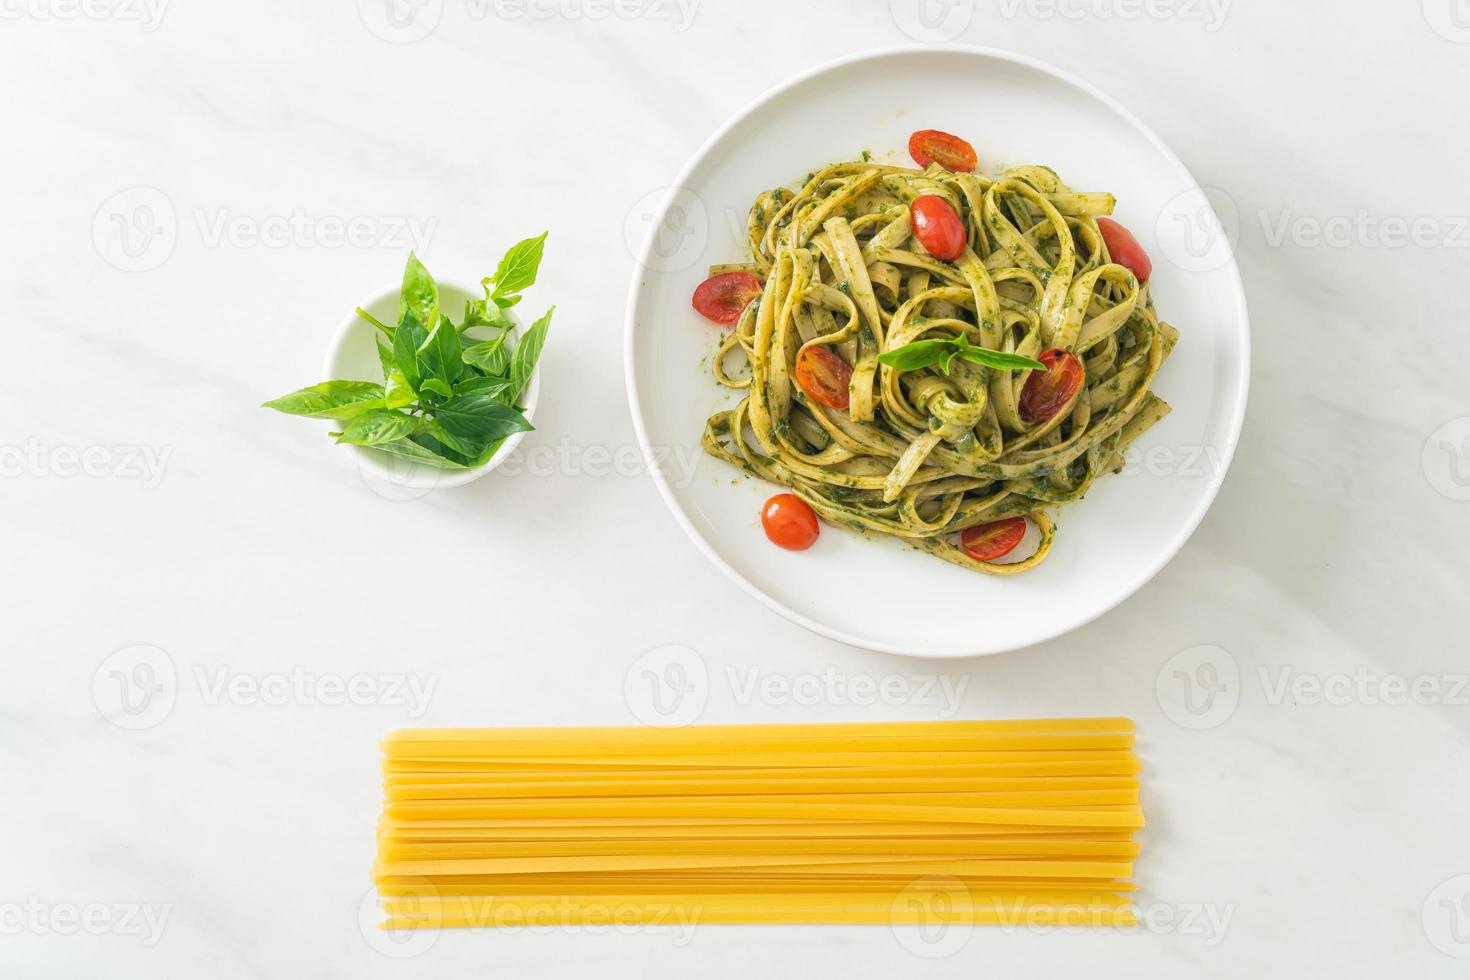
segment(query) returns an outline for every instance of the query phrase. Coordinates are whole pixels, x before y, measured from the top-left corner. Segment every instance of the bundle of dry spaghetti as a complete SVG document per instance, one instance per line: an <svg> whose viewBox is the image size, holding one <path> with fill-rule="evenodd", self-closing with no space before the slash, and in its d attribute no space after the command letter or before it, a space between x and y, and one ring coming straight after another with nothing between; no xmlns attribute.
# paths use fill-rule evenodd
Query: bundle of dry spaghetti
<svg viewBox="0 0 1470 980"><path fill-rule="evenodd" d="M911 723L748 725L653 728L430 729L397 731L383 741L384 804L373 873L391 928L557 924L655 924L672 919L704 923L1134 924L1127 897L1142 819L1133 722L1115 718Z"/></svg>

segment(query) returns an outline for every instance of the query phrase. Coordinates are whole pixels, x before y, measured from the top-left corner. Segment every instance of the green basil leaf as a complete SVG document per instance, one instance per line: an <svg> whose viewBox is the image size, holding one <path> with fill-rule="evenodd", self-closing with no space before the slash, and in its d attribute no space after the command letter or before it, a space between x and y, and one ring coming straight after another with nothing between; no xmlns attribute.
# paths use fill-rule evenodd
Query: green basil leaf
<svg viewBox="0 0 1470 980"><path fill-rule="evenodd" d="M465 460L464 465L473 465L487 444L477 439L463 438L447 430L437 421L430 421L430 431L434 439L450 451L446 458Z"/></svg>
<svg viewBox="0 0 1470 980"><path fill-rule="evenodd" d="M389 379L394 368L394 362L392 349L379 338L375 338L375 343L381 368L385 381Z"/></svg>
<svg viewBox="0 0 1470 980"><path fill-rule="evenodd" d="M528 383L541 354L554 310L554 305L519 338L510 356L509 376L512 386L512 398L519 397Z"/></svg>
<svg viewBox="0 0 1470 980"><path fill-rule="evenodd" d="M472 466L476 464L482 450L482 445L479 441L462 439L447 431L436 421L430 420L428 432L416 437L414 441L431 449L435 454L459 466Z"/></svg>
<svg viewBox="0 0 1470 980"><path fill-rule="evenodd" d="M909 371L938 364L943 373L948 374L954 359L960 357L977 364L999 370L1046 369L1042 363L1026 356L971 345L965 335L961 334L951 338L940 338L917 341L879 355L877 359L880 363L901 371Z"/></svg>
<svg viewBox="0 0 1470 980"><path fill-rule="evenodd" d="M409 435L419 426L419 419L397 410L376 409L351 418L337 439L337 443L370 446L396 441Z"/></svg>
<svg viewBox="0 0 1470 980"><path fill-rule="evenodd" d="M420 436L378 444L374 447L380 451L411 460L441 467L447 464L457 466L464 465L432 451L416 441Z"/></svg>
<svg viewBox="0 0 1470 980"><path fill-rule="evenodd" d="M380 401L385 397L383 385L369 382L340 380L320 383L267 402L262 406L288 414L311 417L341 419L363 409L353 407L365 402Z"/></svg>
<svg viewBox="0 0 1470 980"><path fill-rule="evenodd" d="M485 326L502 329L512 327L513 323L497 304L490 302L489 290L487 287L485 300L467 300L464 322L460 325L462 331L472 327Z"/></svg>
<svg viewBox="0 0 1470 980"><path fill-rule="evenodd" d="M429 452L443 463L456 467L467 467L474 464L474 458L453 448L439 437L444 433L432 420L429 424L429 431L422 431L410 437L409 441Z"/></svg>
<svg viewBox="0 0 1470 980"><path fill-rule="evenodd" d="M957 352L959 356L980 365L999 370L1021 370L1028 369L1046 371L1046 366L1039 361L1026 356L979 347L967 347Z"/></svg>
<svg viewBox="0 0 1470 980"><path fill-rule="evenodd" d="M378 320L359 306L355 311L358 316L370 323L385 335L389 337L393 335L393 328L385 324Z"/></svg>
<svg viewBox="0 0 1470 980"><path fill-rule="evenodd" d="M409 384L402 372L394 367L390 372L386 385L385 398L385 407L392 408L403 408L413 405L417 399L417 394Z"/></svg>
<svg viewBox="0 0 1470 980"><path fill-rule="evenodd" d="M463 373L460 339L456 329L447 317L442 317L416 353L421 379L438 378L451 388Z"/></svg>
<svg viewBox="0 0 1470 980"><path fill-rule="evenodd" d="M470 344L463 349L462 354L464 362L490 375L504 375L508 374L509 360L504 348L506 333L492 340Z"/></svg>
<svg viewBox="0 0 1470 980"><path fill-rule="evenodd" d="M479 376L461 380L455 387L455 394L468 394L478 392L482 392L489 395L499 401L506 402L511 398L511 382L503 377L491 376Z"/></svg>
<svg viewBox="0 0 1470 980"><path fill-rule="evenodd" d="M440 396L445 399L450 398L455 394L454 389L440 378L436 377L423 379L420 388L420 395L426 395L432 393Z"/></svg>
<svg viewBox="0 0 1470 980"><path fill-rule="evenodd" d="M478 457L491 445L514 433L533 429L520 411L499 401L484 392L456 395L433 411L436 430L452 447L471 457Z"/></svg>
<svg viewBox="0 0 1470 980"><path fill-rule="evenodd" d="M427 330L412 312L406 312L401 318L394 335L393 354L395 363L410 385L416 389L420 379L417 357L417 352L427 339Z"/></svg>
<svg viewBox="0 0 1470 980"><path fill-rule="evenodd" d="M435 281L414 253L410 252L403 275L400 297L399 318L401 322L405 313L411 313L425 326L437 324L440 316L439 307L440 303L438 288Z"/></svg>
<svg viewBox="0 0 1470 980"><path fill-rule="evenodd" d="M949 340L939 339L931 339L913 342L880 354L877 359L879 363L901 371L910 371L940 363L953 350L953 345Z"/></svg>
<svg viewBox="0 0 1470 980"><path fill-rule="evenodd" d="M489 280L496 286L490 298L510 297L533 284L541 261L547 232L543 232L540 236L523 240L514 245L502 259L495 273Z"/></svg>

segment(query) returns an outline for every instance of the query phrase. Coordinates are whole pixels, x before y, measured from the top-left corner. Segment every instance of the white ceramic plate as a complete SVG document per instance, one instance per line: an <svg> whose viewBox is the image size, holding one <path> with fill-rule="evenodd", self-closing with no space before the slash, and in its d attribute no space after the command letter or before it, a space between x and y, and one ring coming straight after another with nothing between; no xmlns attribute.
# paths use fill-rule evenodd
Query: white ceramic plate
<svg viewBox="0 0 1470 980"><path fill-rule="evenodd" d="M749 107L705 143L665 197L640 256L628 311L626 365L633 416L644 449L656 459L699 460L690 479L685 466L665 466L655 476L661 494L696 544L750 593L792 621L834 639L869 649L916 656L957 657L1005 651L1048 640L1092 620L1136 592L1181 548L1211 504L1240 432L1248 388L1249 336L1244 295L1230 249L1201 190L1175 155L1131 113L1086 83L1054 67L1011 53L979 48L929 46L879 51L827 65L781 86ZM692 312L689 299L711 263L748 260L744 216L759 189L798 185L805 173L869 149L879 161L907 162L908 134L927 127L957 133L974 143L985 173L1028 161L1052 166L1073 189L1111 191L1119 199L1115 217L1132 229L1153 259L1152 291L1161 316L1179 328L1182 338L1153 387L1174 409L1139 441L1136 458L1122 473L1100 479L1084 500L1058 511L1058 540L1048 560L1031 573L1000 579L970 572L893 541L825 525L819 543L806 552L786 552L768 543L759 526L759 507L776 489L700 452L699 438L707 415L735 399L709 377L707 359L718 343L718 329Z"/></svg>

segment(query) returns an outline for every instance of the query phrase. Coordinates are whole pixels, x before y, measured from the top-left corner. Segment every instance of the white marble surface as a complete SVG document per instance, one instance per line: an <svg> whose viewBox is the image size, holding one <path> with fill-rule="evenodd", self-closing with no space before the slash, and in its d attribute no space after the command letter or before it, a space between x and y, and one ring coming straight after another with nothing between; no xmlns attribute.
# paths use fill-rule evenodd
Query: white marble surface
<svg viewBox="0 0 1470 980"><path fill-rule="evenodd" d="M1469 430L1464 354L1470 14L1463 1L1216 3L987 0L936 5L926 28L909 2L597 4L431 1L425 38L401 41L425 20L385 27L382 2L0 1L0 295L4 297L0 974L9 977L1463 977L1470 966ZM807 635L750 600L697 554L641 475L601 471L634 444L621 373L623 305L644 196L667 183L706 135L778 81L838 55L908 41L958 38L1066 64L1136 110L1238 215L1238 253L1254 319L1254 384L1244 439L1222 493L1185 550L1137 596L1095 624L1041 648L979 661L933 664L871 655ZM1130 935L980 932L931 945L885 928L698 928L691 934L507 931L391 949L358 926L377 810L376 738L401 724L632 723L652 711L644 652L672 644L705 673L683 708L707 722L1119 713L1137 717L1147 761L1149 826L1139 881L1154 925ZM312 379L344 305L393 278L407 244L445 277L473 278L524 232L553 230L537 304L558 303L538 427L519 473L408 501L387 499L315 427L255 407ZM155 646L152 680L118 705L119 676L147 682L136 645Z"/></svg>

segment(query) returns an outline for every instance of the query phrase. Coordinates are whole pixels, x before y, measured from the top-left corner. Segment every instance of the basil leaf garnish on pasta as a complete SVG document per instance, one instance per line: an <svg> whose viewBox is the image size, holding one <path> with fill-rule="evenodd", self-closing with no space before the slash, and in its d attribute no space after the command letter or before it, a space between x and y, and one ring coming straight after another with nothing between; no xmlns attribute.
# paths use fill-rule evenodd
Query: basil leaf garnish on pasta
<svg viewBox="0 0 1470 980"><path fill-rule="evenodd" d="M938 364L944 374L948 374L950 365L957 356L973 363L999 370L1048 370L1041 362L1029 357L970 345L962 333L953 337L916 341L888 351L878 356L878 363L903 371L911 371Z"/></svg>

